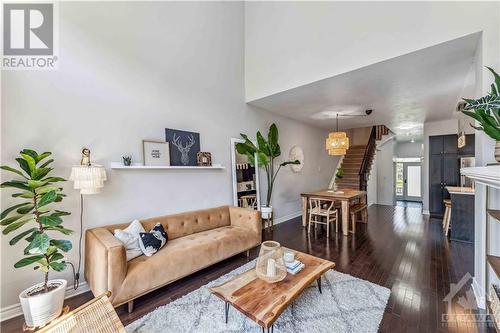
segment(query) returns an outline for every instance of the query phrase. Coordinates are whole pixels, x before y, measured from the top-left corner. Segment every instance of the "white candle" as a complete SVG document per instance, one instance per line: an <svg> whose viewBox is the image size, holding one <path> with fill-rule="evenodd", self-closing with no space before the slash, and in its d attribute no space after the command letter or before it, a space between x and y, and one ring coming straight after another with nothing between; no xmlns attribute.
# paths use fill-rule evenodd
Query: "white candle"
<svg viewBox="0 0 500 333"><path fill-rule="evenodd" d="M274 277L276 274L276 264L275 259L271 258L269 258L267 264L267 276L272 277Z"/></svg>

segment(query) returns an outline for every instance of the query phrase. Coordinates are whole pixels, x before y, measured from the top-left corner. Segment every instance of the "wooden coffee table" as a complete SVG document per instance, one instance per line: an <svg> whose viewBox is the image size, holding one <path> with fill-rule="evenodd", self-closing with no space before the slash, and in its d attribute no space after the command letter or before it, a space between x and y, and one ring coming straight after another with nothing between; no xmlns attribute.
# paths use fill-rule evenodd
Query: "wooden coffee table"
<svg viewBox="0 0 500 333"><path fill-rule="evenodd" d="M234 277L220 286L209 288L212 293L224 301L225 319L227 324L229 309L231 305L252 320L262 327L262 331L272 332L274 323L280 315L294 300L298 298L307 287L316 280L320 294L321 292L321 278L324 273L335 267L335 263L294 250L297 259L305 264L304 269L295 275L288 273L284 280L276 283L271 284L259 279L256 274L255 268Z"/></svg>

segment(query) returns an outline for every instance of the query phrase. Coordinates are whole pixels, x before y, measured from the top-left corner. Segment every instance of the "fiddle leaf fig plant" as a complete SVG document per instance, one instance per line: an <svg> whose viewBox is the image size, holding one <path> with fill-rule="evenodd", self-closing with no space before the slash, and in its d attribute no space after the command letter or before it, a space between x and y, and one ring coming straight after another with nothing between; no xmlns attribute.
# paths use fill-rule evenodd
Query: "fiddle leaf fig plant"
<svg viewBox="0 0 500 333"><path fill-rule="evenodd" d="M281 162L276 169L275 166L275 159L281 155L281 150L278 142L279 136L277 127L274 123L270 126L267 139L258 131L256 135L257 145L256 145L244 134L240 134L245 141L245 142L236 144L236 149L239 154L246 155L251 166L256 166L255 156L257 159L257 165L263 167L266 172L267 187L266 206L269 207L271 203L271 198L275 180L281 168L290 164L300 164L299 160Z"/></svg>
<svg viewBox="0 0 500 333"><path fill-rule="evenodd" d="M475 126L471 124L471 126L477 130L483 131L494 140L500 141L500 77L491 67L486 67L494 76L495 81L491 85L491 90L488 95L475 100L473 99L463 99L467 103L462 112L468 116L476 120L479 124L479 126Z"/></svg>
<svg viewBox="0 0 500 333"><path fill-rule="evenodd" d="M0 215L0 224L3 229L3 235L16 234L8 243L12 246L23 240L28 243L24 250L24 257L14 264L15 269L35 264L34 269L40 271L44 274L44 283L43 288L44 292L49 291L48 276L50 270L61 271L66 268L63 252L71 251L72 243L68 240L53 238L52 234L70 235L73 231L63 227L62 217L71 214L54 208L56 204L62 201L65 196L62 192L62 188L55 185L56 183L66 181L62 178L49 175L53 169L49 165L55 160L47 158L51 155L50 151L39 154L35 150L25 149L20 152L20 157L16 158L19 168L15 168L8 166L0 166L4 170L16 174L18 179L2 182L1 188L9 188L17 191L11 196L23 201L6 209Z"/></svg>

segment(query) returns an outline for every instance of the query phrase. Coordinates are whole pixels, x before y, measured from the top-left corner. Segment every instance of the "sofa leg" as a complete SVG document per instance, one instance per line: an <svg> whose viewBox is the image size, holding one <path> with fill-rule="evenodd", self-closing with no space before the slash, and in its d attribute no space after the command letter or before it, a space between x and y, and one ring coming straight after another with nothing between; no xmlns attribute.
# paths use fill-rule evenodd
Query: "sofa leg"
<svg viewBox="0 0 500 333"><path fill-rule="evenodd" d="M246 253L246 254L247 259L250 255L250 250L247 250Z"/></svg>
<svg viewBox="0 0 500 333"><path fill-rule="evenodd" d="M128 313L132 313L134 309L134 300L132 300L127 303L128 307Z"/></svg>

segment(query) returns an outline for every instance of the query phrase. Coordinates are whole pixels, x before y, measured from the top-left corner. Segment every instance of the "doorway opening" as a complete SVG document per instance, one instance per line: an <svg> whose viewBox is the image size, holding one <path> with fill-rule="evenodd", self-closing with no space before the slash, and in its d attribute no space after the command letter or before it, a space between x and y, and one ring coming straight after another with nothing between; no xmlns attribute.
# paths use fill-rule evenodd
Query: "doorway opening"
<svg viewBox="0 0 500 333"><path fill-rule="evenodd" d="M396 201L401 201L422 202L422 165L419 158L419 161L406 161L400 160L395 162L395 197Z"/></svg>

